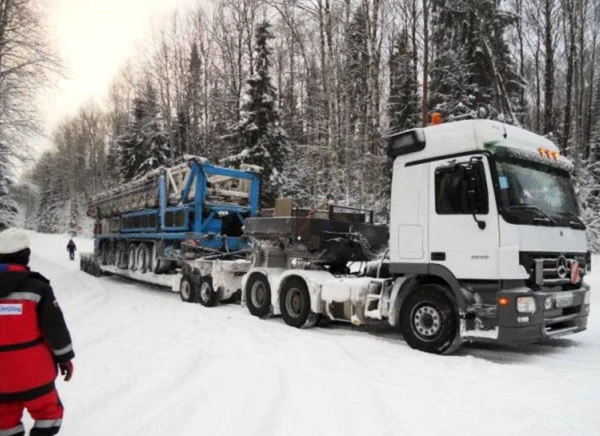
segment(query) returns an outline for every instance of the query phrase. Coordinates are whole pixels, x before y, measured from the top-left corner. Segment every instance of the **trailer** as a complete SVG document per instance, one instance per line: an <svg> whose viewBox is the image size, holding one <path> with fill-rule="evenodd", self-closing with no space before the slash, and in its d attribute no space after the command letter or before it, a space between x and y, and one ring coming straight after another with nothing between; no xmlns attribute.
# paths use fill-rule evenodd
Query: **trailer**
<svg viewBox="0 0 600 436"><path fill-rule="evenodd" d="M251 252L249 242L242 229L245 219L256 215L258 211L260 184L258 167L247 165L238 170L213 165L206 159L194 156L186 156L183 162L168 168L161 167L131 182L95 196L89 204L88 215L95 220L95 253L81 255L81 269L93 275L113 274L144 282L167 287L180 292L182 300L212 306L221 301L231 300L240 294L242 277L249 268Z"/></svg>
<svg viewBox="0 0 600 436"><path fill-rule="evenodd" d="M394 160L389 232L368 221L367 214L310 216L280 204L278 216L246 218L245 234L255 239L252 267L244 277L242 300L252 315L263 318L279 314L289 326L300 328L314 327L323 317L356 325L387 324L397 328L411 347L431 353L450 353L467 341L523 344L585 331L590 307L590 289L584 278L591 268L591 257L586 245L585 228L573 188L572 165L550 140L519 128L488 120L466 120L400 132L389 137L388 156ZM363 268L351 268L352 263L363 262ZM386 246L385 254L377 249Z"/></svg>

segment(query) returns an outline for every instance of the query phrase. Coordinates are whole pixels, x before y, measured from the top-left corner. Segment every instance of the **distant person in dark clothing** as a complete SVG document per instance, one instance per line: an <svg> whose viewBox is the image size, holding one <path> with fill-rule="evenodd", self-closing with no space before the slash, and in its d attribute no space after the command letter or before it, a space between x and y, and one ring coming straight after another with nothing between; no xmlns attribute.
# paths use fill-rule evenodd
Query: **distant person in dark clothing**
<svg viewBox="0 0 600 436"><path fill-rule="evenodd" d="M61 427L64 410L55 386L58 368L67 382L72 378L74 353L70 335L61 310L48 280L27 268L30 253L28 236L22 230L8 229L0 233L0 435L25 436L25 430L21 420L23 412L27 410L35 422L30 432L30 436L52 436L57 434Z"/></svg>
<svg viewBox="0 0 600 436"><path fill-rule="evenodd" d="M76 249L77 249L75 244L72 239L70 239L67 246L67 250L69 253L70 259L73 260L74 260L75 254Z"/></svg>

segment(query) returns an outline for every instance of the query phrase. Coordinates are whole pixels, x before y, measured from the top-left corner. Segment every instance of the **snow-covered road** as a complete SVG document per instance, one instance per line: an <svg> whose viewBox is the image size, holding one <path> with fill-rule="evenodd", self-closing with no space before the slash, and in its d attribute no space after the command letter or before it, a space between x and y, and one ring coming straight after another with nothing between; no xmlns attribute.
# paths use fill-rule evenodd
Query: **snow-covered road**
<svg viewBox="0 0 600 436"><path fill-rule="evenodd" d="M592 297L593 305L588 331L546 344L513 349L490 346L465 346L458 355L439 357L411 350L393 331L369 331L336 324L304 331L288 328L281 319L258 320L236 305L211 308L182 303L177 294L111 277L97 279L79 272L78 262L69 262L66 250L67 237L31 234L33 255L32 266L51 279L73 335L77 355L74 380L57 383L66 409L63 436L190 436L379 435L600 435L600 274ZM77 240L79 250L91 250L91 240Z"/></svg>

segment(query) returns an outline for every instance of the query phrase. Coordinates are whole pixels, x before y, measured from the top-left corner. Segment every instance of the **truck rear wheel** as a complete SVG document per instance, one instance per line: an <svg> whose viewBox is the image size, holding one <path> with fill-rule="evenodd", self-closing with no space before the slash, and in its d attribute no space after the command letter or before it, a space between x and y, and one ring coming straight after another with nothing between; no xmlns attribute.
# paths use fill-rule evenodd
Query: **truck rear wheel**
<svg viewBox="0 0 600 436"><path fill-rule="evenodd" d="M194 281L191 277L185 276L181 279L180 286L180 297L182 301L190 303L195 301L196 295L197 294L196 289L196 285Z"/></svg>
<svg viewBox="0 0 600 436"><path fill-rule="evenodd" d="M320 315L311 311L311 302L309 292L304 280L295 277L288 280L283 287L281 291L280 302L280 308L283 319L288 325L299 328L309 328L314 326L319 321Z"/></svg>
<svg viewBox="0 0 600 436"><path fill-rule="evenodd" d="M400 325L403 336L410 347L422 351L437 354L446 354L455 350L459 346L458 335L459 322L457 314L453 304L446 294L444 289L440 285L431 284L418 287L405 298L400 314Z"/></svg>
<svg viewBox="0 0 600 436"><path fill-rule="evenodd" d="M217 294L214 290L211 277L205 277L200 280L198 288L198 302L202 305L206 307L212 307L216 306L217 302Z"/></svg>
<svg viewBox="0 0 600 436"><path fill-rule="evenodd" d="M254 316L264 318L271 314L271 289L267 277L262 274L253 274L249 279L246 286L247 292L246 300L249 312Z"/></svg>

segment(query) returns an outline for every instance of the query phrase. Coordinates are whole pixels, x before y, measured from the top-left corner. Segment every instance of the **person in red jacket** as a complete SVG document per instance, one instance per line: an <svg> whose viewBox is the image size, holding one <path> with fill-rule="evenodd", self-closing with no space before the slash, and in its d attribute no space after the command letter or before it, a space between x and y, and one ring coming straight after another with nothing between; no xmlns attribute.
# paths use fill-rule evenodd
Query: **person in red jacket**
<svg viewBox="0 0 600 436"><path fill-rule="evenodd" d="M63 408L56 389L57 365L67 382L72 378L74 353L70 335L61 310L48 280L28 268L30 252L28 237L24 231L17 229L10 229L0 232L0 436L25 436L25 431L21 419L25 408L35 421L30 436L48 436L57 434L62 423Z"/></svg>

